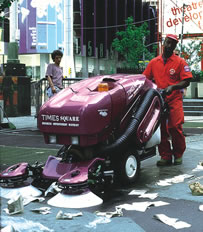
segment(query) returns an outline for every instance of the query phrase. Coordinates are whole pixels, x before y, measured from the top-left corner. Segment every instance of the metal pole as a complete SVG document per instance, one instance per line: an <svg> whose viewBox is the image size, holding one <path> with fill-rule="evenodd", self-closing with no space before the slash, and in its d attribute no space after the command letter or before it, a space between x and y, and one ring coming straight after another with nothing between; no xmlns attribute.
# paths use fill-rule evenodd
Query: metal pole
<svg viewBox="0 0 203 232"><path fill-rule="evenodd" d="M10 40L8 41L12 42L16 42L16 38L18 27L18 4L17 0L13 1L15 2L12 2L10 9L10 16L9 14L10 20Z"/></svg>
<svg viewBox="0 0 203 232"><path fill-rule="evenodd" d="M73 77L75 77L74 57L73 50L73 0L64 0L64 56L63 60L65 68L64 71L64 76ZM71 68L71 72L69 76L68 69Z"/></svg>
<svg viewBox="0 0 203 232"><path fill-rule="evenodd" d="M144 69L145 67L145 52L143 49L143 63ZM145 44L145 42L146 38L147 37L143 36L143 48L144 50Z"/></svg>
<svg viewBox="0 0 203 232"><path fill-rule="evenodd" d="M5 50L5 43L4 38L5 40L4 35L4 16L2 19L2 40L4 48ZM5 55L5 51L4 49L3 56L3 66L4 64L5 60L4 53Z"/></svg>
<svg viewBox="0 0 203 232"><path fill-rule="evenodd" d="M18 21L18 4L17 0L13 1L10 8L10 13L9 18L10 16L10 28L9 30L10 34L10 38L8 46L8 56L7 63L19 63L18 56L18 44L19 38Z"/></svg>
<svg viewBox="0 0 203 232"><path fill-rule="evenodd" d="M157 0L157 7L158 5L157 12L157 44L158 42L157 50L157 54L159 54L159 28L160 18L159 20L160 15L160 11L159 0Z"/></svg>

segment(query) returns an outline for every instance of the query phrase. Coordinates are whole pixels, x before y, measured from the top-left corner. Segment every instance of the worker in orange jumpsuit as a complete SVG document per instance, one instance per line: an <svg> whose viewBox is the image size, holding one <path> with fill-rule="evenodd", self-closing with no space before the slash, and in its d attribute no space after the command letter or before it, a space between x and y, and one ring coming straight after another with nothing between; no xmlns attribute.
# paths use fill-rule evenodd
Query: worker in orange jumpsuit
<svg viewBox="0 0 203 232"><path fill-rule="evenodd" d="M183 134L182 124L184 123L184 117L182 95L182 89L188 87L192 78L192 74L188 65L185 60L174 54L174 50L178 42L178 37L172 34L168 34L164 40L163 49L163 53L150 61L143 73L147 78L154 81L160 89L164 89L166 96L165 101L167 102L169 109L169 114L161 120L161 142L158 146L159 153L162 158L157 162L157 166L164 166L171 165L173 161L173 155L174 157L174 164L178 165L182 164L182 157L184 152L186 148L185 138ZM170 143L169 138L172 138Z"/></svg>

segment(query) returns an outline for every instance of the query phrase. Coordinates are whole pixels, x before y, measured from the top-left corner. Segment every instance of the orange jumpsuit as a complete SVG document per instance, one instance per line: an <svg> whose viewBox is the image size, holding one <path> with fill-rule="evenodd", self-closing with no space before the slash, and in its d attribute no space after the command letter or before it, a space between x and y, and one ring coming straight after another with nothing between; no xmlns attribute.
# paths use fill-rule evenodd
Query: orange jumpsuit
<svg viewBox="0 0 203 232"><path fill-rule="evenodd" d="M163 118L161 124L161 142L158 147L159 153L162 158L166 160L171 160L173 154L176 159L182 157L186 147L185 140L183 133L182 125L184 122L184 115L182 99L182 94L181 90L174 90L170 95L166 96L165 100L169 107L169 114L167 118ZM169 58L168 58L165 64L161 55L151 60L143 73L149 80L154 80L157 85L159 89L164 89L169 86L177 84L183 80L192 78L192 74L188 65L182 58L174 54ZM171 136L172 145L169 141L169 136Z"/></svg>

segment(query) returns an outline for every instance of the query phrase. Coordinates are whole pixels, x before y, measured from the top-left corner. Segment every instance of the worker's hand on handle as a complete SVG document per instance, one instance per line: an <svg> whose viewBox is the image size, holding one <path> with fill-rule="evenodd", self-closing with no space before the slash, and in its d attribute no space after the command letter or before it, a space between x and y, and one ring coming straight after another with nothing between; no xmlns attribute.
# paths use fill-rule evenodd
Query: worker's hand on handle
<svg viewBox="0 0 203 232"><path fill-rule="evenodd" d="M166 95L170 95L171 94L173 90L173 86L172 85L167 87L164 89L165 96Z"/></svg>
<svg viewBox="0 0 203 232"><path fill-rule="evenodd" d="M190 84L191 79L192 78L183 80L177 84L173 85L171 85L165 88L164 91L166 95L170 95L174 90L180 90L185 88L189 86Z"/></svg>

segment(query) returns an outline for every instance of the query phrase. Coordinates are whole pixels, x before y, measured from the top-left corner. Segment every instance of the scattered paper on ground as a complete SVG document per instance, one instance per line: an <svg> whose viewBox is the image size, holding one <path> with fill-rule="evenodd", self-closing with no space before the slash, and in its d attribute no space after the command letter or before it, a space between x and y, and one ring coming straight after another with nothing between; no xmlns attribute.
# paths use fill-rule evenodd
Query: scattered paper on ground
<svg viewBox="0 0 203 232"><path fill-rule="evenodd" d="M23 197L32 196L37 197L41 195L43 193L35 187L31 185L30 185L28 186L27 186L19 188L6 188L0 187L0 196L4 198L9 199L13 198L18 195L21 195Z"/></svg>
<svg viewBox="0 0 203 232"><path fill-rule="evenodd" d="M149 190L133 190L127 195L140 195L144 194Z"/></svg>
<svg viewBox="0 0 203 232"><path fill-rule="evenodd" d="M148 202L138 202L140 203L125 204L120 205L117 207L119 207L126 210L134 210L142 212L145 212L148 207L149 207L150 203Z"/></svg>
<svg viewBox="0 0 203 232"><path fill-rule="evenodd" d="M51 212L50 210L52 209L49 207L39 207L41 208L31 209L31 211L39 214L45 214L43 215L48 214L52 213Z"/></svg>
<svg viewBox="0 0 203 232"><path fill-rule="evenodd" d="M36 222L29 220L24 219L26 218L20 217L15 217L5 216L1 216L1 226L3 227L10 226L8 225L13 226L16 232L31 232L35 231L40 232L38 231L49 232L54 232L54 230L50 229L47 227L38 222Z"/></svg>
<svg viewBox="0 0 203 232"><path fill-rule="evenodd" d="M172 178L158 181L156 184L162 186L168 186L172 184L184 182L184 180L189 178L193 177L193 175L185 174L181 174L183 175L179 175Z"/></svg>
<svg viewBox="0 0 203 232"><path fill-rule="evenodd" d="M23 204L24 206L30 203L30 202L39 201L37 202L42 202L46 199L42 197L38 197L28 196L27 197L23 197Z"/></svg>
<svg viewBox="0 0 203 232"><path fill-rule="evenodd" d="M123 216L122 208L120 208L116 207L116 210L113 212L103 212L97 211L94 213L98 216L101 216L109 218L115 217L119 217Z"/></svg>
<svg viewBox="0 0 203 232"><path fill-rule="evenodd" d="M166 180L161 180L155 184L158 184L156 185L163 186L170 186L172 184L170 183Z"/></svg>
<svg viewBox="0 0 203 232"><path fill-rule="evenodd" d="M61 210L57 213L56 218L58 220L63 219L64 220L65 219L70 220L74 218L74 217L78 217L83 215L83 213L82 212L74 213L63 213L63 211Z"/></svg>
<svg viewBox="0 0 203 232"><path fill-rule="evenodd" d="M16 231L12 225L9 225L7 226L2 229L1 228L1 232L16 232Z"/></svg>
<svg viewBox="0 0 203 232"><path fill-rule="evenodd" d="M60 190L63 190L58 187L56 182L53 182L48 188L45 192L44 194L46 197L49 193L56 194L60 192L62 191Z"/></svg>
<svg viewBox="0 0 203 232"><path fill-rule="evenodd" d="M148 198L152 200L156 198L157 196L158 198L158 193L145 193L149 190L143 189L145 190L133 190L127 195L136 195L140 197L138 198Z"/></svg>
<svg viewBox="0 0 203 232"><path fill-rule="evenodd" d="M23 200L22 196L21 195L17 195L19 196L16 196L8 201L7 203L8 207L7 209L4 209L7 214L12 215L22 213L24 211Z"/></svg>
<svg viewBox="0 0 203 232"><path fill-rule="evenodd" d="M203 184L202 186L199 182L196 182L189 184L189 187L192 192L192 195L199 196L203 195Z"/></svg>
<svg viewBox="0 0 203 232"><path fill-rule="evenodd" d="M157 207L160 206L169 205L170 203L165 202L161 201L158 201L154 202L135 202L131 204L123 204L116 207L121 208L127 210L134 210L142 212L145 212L147 208L151 207L149 206L153 206Z"/></svg>
<svg viewBox="0 0 203 232"><path fill-rule="evenodd" d="M178 219L176 218L171 218L163 214L158 214L154 215L154 217L155 218L166 224L175 228L176 229L180 229L187 228L191 227L191 225L187 223L182 221L178 221Z"/></svg>
<svg viewBox="0 0 203 232"><path fill-rule="evenodd" d="M170 203L162 201L154 201L156 202L151 202L151 206L153 206L157 207L162 206L169 205Z"/></svg>
<svg viewBox="0 0 203 232"><path fill-rule="evenodd" d="M200 205L199 208L200 211L203 211L203 205Z"/></svg>
<svg viewBox="0 0 203 232"><path fill-rule="evenodd" d="M86 227L96 229L98 223L99 224L104 224L112 222L111 221L111 219L106 217L99 217L97 218L93 221L89 223L87 223L89 224L84 226Z"/></svg>
<svg viewBox="0 0 203 232"><path fill-rule="evenodd" d="M193 172L202 171L203 171L203 161L200 161L196 168L192 170Z"/></svg>
<svg viewBox="0 0 203 232"><path fill-rule="evenodd" d="M141 198L148 198L152 200L153 200L158 197L158 193L145 193L143 194L142 194L138 197Z"/></svg>

